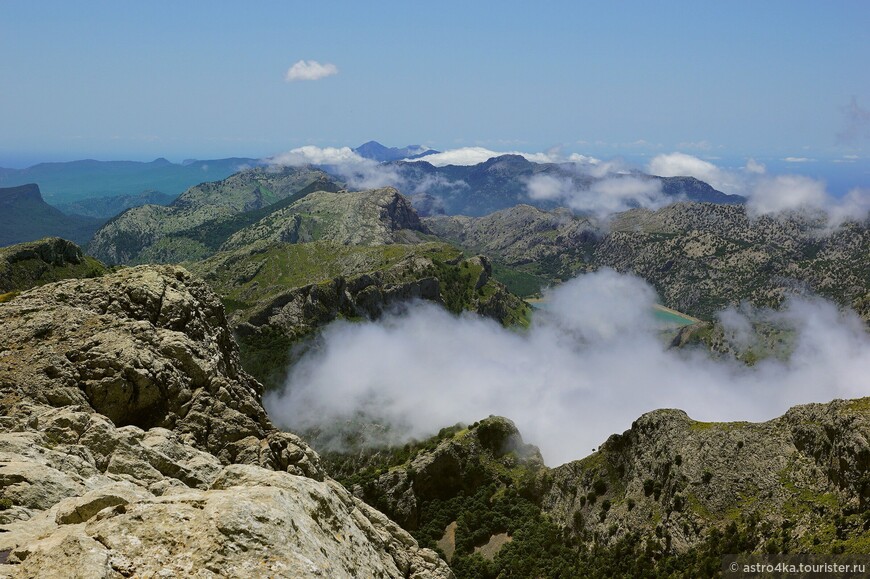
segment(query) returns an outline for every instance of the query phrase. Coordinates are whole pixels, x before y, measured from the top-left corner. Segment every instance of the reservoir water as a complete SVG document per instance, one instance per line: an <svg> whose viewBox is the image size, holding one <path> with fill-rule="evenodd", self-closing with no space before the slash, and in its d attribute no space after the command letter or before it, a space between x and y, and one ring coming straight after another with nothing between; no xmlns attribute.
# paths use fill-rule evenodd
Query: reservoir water
<svg viewBox="0 0 870 579"><path fill-rule="evenodd" d="M657 304L653 306L653 314L657 322L661 325L662 329L678 328L694 324L700 322L701 320L671 309ZM547 301L540 299L525 300L536 309L547 309L549 305Z"/></svg>

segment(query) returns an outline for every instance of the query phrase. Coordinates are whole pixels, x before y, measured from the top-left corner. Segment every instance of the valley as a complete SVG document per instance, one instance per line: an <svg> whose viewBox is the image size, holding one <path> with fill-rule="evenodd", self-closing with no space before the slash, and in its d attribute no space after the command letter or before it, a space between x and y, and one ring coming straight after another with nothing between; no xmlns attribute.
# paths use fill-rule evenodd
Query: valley
<svg viewBox="0 0 870 579"><path fill-rule="evenodd" d="M7 212L29 241L0 249L2 470L0 572L54 573L50 544L61 544L83 570L110 566L116 573L183 572L186 558L166 544L166 533L182 533L196 547L195 565L249 572L261 563L251 553L266 548L276 569L302 569L301 555L344 574L372 568L385 576L462 577L692 576L713 574L727 552L863 553L870 543L867 517L870 408L863 376L870 298L868 221L851 220L832 228L817 212L752 216L744 203L692 178L670 177L654 181L669 201L661 206L636 206L603 215L530 198L527 182L534 175L564 178L592 193L598 180L557 163L536 163L508 154L467 168L394 158L414 150L371 147L358 149L385 158L376 165L403 186L355 187L352 173L319 166L257 166L190 187L173 200L151 194L71 207L93 207L96 217L67 216L43 202L37 187L0 190L13 206L21 199L52 217L34 225ZM754 421L698 421L727 399L728 388L759 391L768 380L796 392L759 395ZM286 524L303 530L293 545L277 540ZM175 553L160 565L147 559L153 548ZM171 521L170 509L191 521L184 531ZM109 537L134 533L144 548ZM692 412L648 405L673 400ZM816 364L819 373L801 379L802 364ZM265 524L270 529L253 538L245 529ZM732 408L750 408L755 393ZM843 345L832 354L823 344Z"/></svg>

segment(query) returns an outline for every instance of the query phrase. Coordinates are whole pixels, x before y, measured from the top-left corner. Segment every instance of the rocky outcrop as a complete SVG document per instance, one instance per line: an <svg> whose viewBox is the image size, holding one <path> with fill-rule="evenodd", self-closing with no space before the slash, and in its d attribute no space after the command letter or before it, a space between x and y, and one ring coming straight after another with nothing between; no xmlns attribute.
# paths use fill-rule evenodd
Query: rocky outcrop
<svg viewBox="0 0 870 579"><path fill-rule="evenodd" d="M323 240L345 245L380 245L394 243L410 243L422 241L420 234L427 233L411 203L393 187L353 192L343 191L336 192L320 191L311 193L286 208L276 211L254 224L237 232L224 243L220 250L233 250L262 241L297 243Z"/></svg>
<svg viewBox="0 0 870 579"><path fill-rule="evenodd" d="M582 257L591 250L601 233L600 224L591 219L574 217L568 209L559 209L549 212L527 205L516 206L479 218L460 216L439 216L427 218L423 221L434 233L463 247L471 248L497 258L508 265L517 266L546 262L573 254L578 263L582 262Z"/></svg>
<svg viewBox="0 0 870 579"><path fill-rule="evenodd" d="M55 237L32 242L15 245L0 249L0 294L28 289L43 284L64 279L84 277L96 277L108 271L99 261L84 255L80 247L69 241Z"/></svg>
<svg viewBox="0 0 870 579"><path fill-rule="evenodd" d="M245 577L267 574L278 577L451 577L451 572L435 554L419 547L407 533L324 476L318 456L299 437L275 430L260 404L261 386L243 371L219 300L206 286L179 267L137 267L95 279L62 281L25 292L0 307L0 491L5 509L0 512L0 576L34 577L70 575L100 577L191 575Z"/></svg>
<svg viewBox="0 0 870 579"><path fill-rule="evenodd" d="M480 488L493 482L500 470L520 465L532 471L544 468L543 460L537 447L525 443L513 422L502 417L490 417L441 441L432 449L419 452L401 468L393 468L373 480L354 485L351 490L366 502L377 505L407 530L416 530L425 522L422 518L422 506L434 500L446 500L461 494L471 496Z"/></svg>
<svg viewBox="0 0 870 579"><path fill-rule="evenodd" d="M691 420L682 410L658 410L640 417L625 434L611 436L595 455L552 469L552 488L541 505L561 524L586 539L609 545L632 533L654 538L664 550L685 551L700 544L712 531L738 519L762 521L761 540L780 539L780 529L788 528L788 541L777 547L777 551L807 549L822 543L833 549L836 539L858 541L867 528L859 514L867 511L870 486L870 398L794 407L781 417L764 423L704 423Z"/></svg>
<svg viewBox="0 0 870 579"><path fill-rule="evenodd" d="M598 450L586 458L554 468L545 468L535 448L524 445L513 423L493 416L464 429L461 425L442 430L435 438L391 451L325 454L325 468L340 477L357 495L388 514L426 544L442 549L461 576L473 576L475 554L498 546L491 573L519 569L551 569L545 576L596 576L622 564L619 576L670 574L680 569L681 576L706 576L718 569L723 554L738 552L802 553L864 553L870 533L870 398L794 407L781 417L764 423L704 423L693 420L680 410L665 409L642 415L625 434L611 436Z"/></svg>

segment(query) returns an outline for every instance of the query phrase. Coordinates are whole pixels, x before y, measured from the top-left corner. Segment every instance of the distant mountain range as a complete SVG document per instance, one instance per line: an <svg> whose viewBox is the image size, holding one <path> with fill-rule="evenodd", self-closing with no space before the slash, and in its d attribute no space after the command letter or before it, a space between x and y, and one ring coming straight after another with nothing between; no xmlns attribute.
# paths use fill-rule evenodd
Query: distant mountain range
<svg viewBox="0 0 870 579"><path fill-rule="evenodd" d="M158 191L150 190L135 194L129 194L107 197L94 197L56 206L66 214L73 214L105 219L113 217L128 209L144 205L168 205L173 202L176 196L164 194Z"/></svg>
<svg viewBox="0 0 870 579"><path fill-rule="evenodd" d="M47 202L57 205L71 203L89 198L139 194L145 191L157 191L173 197L178 195L190 187L203 182L220 180L245 168L261 164L259 160L247 158L231 158L215 160L188 160L179 165L163 158L159 158L151 162L85 160L57 163L41 163L25 169L14 169L0 168L0 187L10 187L37 182Z"/></svg>
<svg viewBox="0 0 870 579"><path fill-rule="evenodd" d="M190 188L169 206L148 205L127 210L97 231L87 251L109 262L150 266L107 268L64 239L48 239L0 250L0 335L9 346L0 369L0 403L14 475L27 483L3 488L6 520L25 515L0 536L0 549L34 576L49 576L36 551L74 533L85 546L94 532L110 538L149 529L152 544L173 535L164 515L132 518L167 506L147 489L181 489L190 500L229 502L204 507L207 513L272 513L305 503L312 511L310 541L356 556L368 543L332 532L334 518L350 507L363 528L378 522L409 549L436 547L455 570L407 577L491 577L525 568L522 576L714 576L725 552L862 552L867 540L869 398L798 407L767 423L700 423L679 410L658 410L642 416L584 458L550 469L509 420L495 417L442 429L437 436L390 449L364 447L366 423L325 423L308 433L323 448L340 436L352 449L318 456L294 435L275 432L259 401L264 390L284 385L287 369L307 349L325 347L323 327L332 321L374 319L412 299L429 300L455 313L473 312L515 329L532 323L532 309L516 296L603 266L634 273L654 285L665 304L711 320L722 306L740 301L770 307L807 286L870 319L869 223L849 223L822 236L826 224L812 216L749 219L744 206L696 179L630 175L611 178L659 179L666 195L719 199L723 204L683 202L655 210L636 208L600 219L563 208L547 211L518 202L526 179L537 174L563 177L568 169L508 155L471 167L436 168L427 163L392 163L389 168L410 171L409 191L449 207L478 210L515 200L512 206L481 217L439 215L421 219L408 198L392 187L355 191L316 167L257 167ZM709 321L686 327L670 342L674 347L704 348L754 365L789 335L769 332L760 348L736 350L740 340ZM36 184L0 190L0 220L13 216L37 231L46 223L58 228L97 221L64 214L44 203ZM287 501L265 508L260 501L269 485L311 493L328 473L357 498ZM256 536L270 553L285 543L287 523ZM211 538L214 520L184 519L187 531ZM381 354L394 367L409 363L400 351ZM249 538L247 521L225 536ZM318 493L347 493L330 480ZM91 472L87 488L70 477ZM58 481L56 494L32 493ZM14 231L14 222L0 222L0 234ZM577 183L593 186L596 178L577 176ZM152 263L183 261L184 268ZM428 561L447 565L427 550Z"/></svg>
<svg viewBox="0 0 870 579"><path fill-rule="evenodd" d="M425 215L439 213L454 215L482 216L523 203L546 209L554 209L562 204L562 200L532 199L529 194L529 179L542 176L568 181L579 191L589 191L595 184L607 179L633 178L644 180L657 180L661 182L661 193L679 200L725 204L742 204L746 199L737 195L728 195L693 177L659 177L638 173L610 175L600 178L579 172L573 164L534 163L519 155L501 155L475 165L451 165L437 167L425 161L399 161L387 163L385 167L398 173L404 185L403 192L411 197L417 209Z"/></svg>
<svg viewBox="0 0 870 579"><path fill-rule="evenodd" d="M376 141L369 141L352 150L362 157L380 162L386 162L407 159L413 159L425 157L425 156L440 153L438 151L418 145L411 145L401 148L391 147L387 147Z"/></svg>
<svg viewBox="0 0 870 579"><path fill-rule="evenodd" d="M58 236L81 244L86 242L106 220L78 215L68 215L46 203L43 199L39 188L35 183L8 188L0 188L0 246L4 246L38 239L50 236Z"/></svg>

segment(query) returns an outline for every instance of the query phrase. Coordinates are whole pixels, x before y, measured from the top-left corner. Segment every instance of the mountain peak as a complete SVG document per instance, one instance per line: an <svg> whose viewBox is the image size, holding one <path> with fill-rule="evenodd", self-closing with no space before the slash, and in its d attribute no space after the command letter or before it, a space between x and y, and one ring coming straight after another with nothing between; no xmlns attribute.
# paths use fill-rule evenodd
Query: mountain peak
<svg viewBox="0 0 870 579"><path fill-rule="evenodd" d="M354 149L354 152L363 157L380 162L394 161L409 158L417 158L437 153L437 151L418 145L409 145L403 148L387 147L376 141L372 140L365 143Z"/></svg>
<svg viewBox="0 0 870 579"><path fill-rule="evenodd" d="M19 204L23 202L32 202L43 203L43 199L39 188L37 184L32 183L19 186L6 188L0 188L0 204L6 205Z"/></svg>

